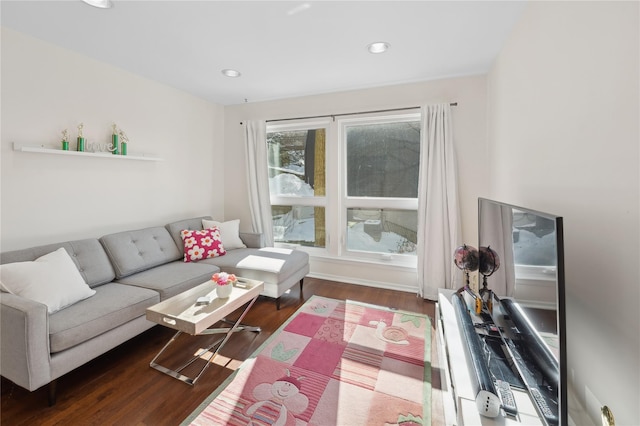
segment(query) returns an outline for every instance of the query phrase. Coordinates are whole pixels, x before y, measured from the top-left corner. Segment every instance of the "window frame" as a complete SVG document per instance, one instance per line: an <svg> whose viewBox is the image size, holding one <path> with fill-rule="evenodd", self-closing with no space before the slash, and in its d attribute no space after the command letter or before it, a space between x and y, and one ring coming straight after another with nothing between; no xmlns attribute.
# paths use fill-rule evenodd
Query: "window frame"
<svg viewBox="0 0 640 426"><path fill-rule="evenodd" d="M349 261L380 262L381 260L390 265L413 268L417 268L417 255L347 250L347 210L352 208L400 210L418 211L418 198L394 197L363 197L347 196L347 152L346 129L349 125L358 125L406 122L417 122L421 124L421 109L408 109L404 112L343 115L332 117L268 122L266 132L325 129L326 142L325 149L325 179L326 195L309 197L270 195L270 205L325 207L325 248L278 242L273 244L277 247L295 247L315 256L344 259Z"/></svg>
<svg viewBox="0 0 640 426"><path fill-rule="evenodd" d="M325 247L314 247L284 242L274 242L274 246L283 248L292 247L300 248L312 254L327 255L329 252L328 248L329 242L329 229L327 216L328 208L328 195L326 191L324 196L304 196L282 195L274 195L270 193L270 205L291 206L300 206L323 207L325 210ZM298 131L324 129L326 138L325 149L325 165L328 159L330 125L332 120L328 119L298 120L293 120L285 122L279 122L267 123L266 130L267 134L280 131ZM328 174L325 168L325 188L328 188Z"/></svg>

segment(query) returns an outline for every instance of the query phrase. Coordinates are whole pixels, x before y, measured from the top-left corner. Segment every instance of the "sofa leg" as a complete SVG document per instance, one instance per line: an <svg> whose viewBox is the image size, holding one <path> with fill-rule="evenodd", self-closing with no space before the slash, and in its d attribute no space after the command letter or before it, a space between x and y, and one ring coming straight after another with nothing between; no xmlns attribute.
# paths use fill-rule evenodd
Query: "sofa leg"
<svg viewBox="0 0 640 426"><path fill-rule="evenodd" d="M48 402L50 407L55 405L56 403L57 383L57 379L52 381L48 384Z"/></svg>
<svg viewBox="0 0 640 426"><path fill-rule="evenodd" d="M300 299L303 299L303 282L304 278L302 278L299 283L300 287Z"/></svg>
<svg viewBox="0 0 640 426"><path fill-rule="evenodd" d="M280 297L277 297L275 301L277 310L280 310Z"/></svg>

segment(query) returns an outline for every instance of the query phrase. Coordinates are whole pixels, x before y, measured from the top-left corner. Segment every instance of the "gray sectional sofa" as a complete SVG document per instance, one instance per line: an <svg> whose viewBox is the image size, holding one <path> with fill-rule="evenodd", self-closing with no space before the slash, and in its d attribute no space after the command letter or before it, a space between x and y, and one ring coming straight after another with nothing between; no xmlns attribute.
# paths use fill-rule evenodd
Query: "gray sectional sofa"
<svg viewBox="0 0 640 426"><path fill-rule="evenodd" d="M145 316L146 308L204 282L210 279L212 274L221 270L265 282L264 295L275 299L278 310L280 297L299 281L302 297L302 280L309 271L309 260L306 252L262 247L260 234L240 232L240 237L247 247L230 250L223 256L194 262L183 262L183 245L180 232L185 229L202 229L202 220L211 217L200 217L180 221L161 226L110 234L97 239L88 239L52 244L4 253L0 254L0 264L33 261L62 247L70 256L87 285L95 291L94 295L50 314L46 305L5 291L0 293L0 374L23 388L32 391L49 384L49 404L55 404L55 380L63 375L154 326Z"/></svg>

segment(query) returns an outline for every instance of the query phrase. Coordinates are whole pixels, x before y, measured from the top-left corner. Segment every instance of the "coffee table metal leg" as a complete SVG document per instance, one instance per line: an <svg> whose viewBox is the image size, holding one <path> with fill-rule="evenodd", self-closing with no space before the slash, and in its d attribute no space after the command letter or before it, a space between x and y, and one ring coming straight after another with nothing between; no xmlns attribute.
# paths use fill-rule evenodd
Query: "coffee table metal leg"
<svg viewBox="0 0 640 426"><path fill-rule="evenodd" d="M164 346L153 359L150 363L150 367L169 375L182 381L187 383L192 384L192 380L188 377L181 374L177 371L172 370L165 367L155 362L160 356L176 339L183 332L177 331L172 337Z"/></svg>
<svg viewBox="0 0 640 426"><path fill-rule="evenodd" d="M261 327L257 326L253 326L245 324L239 324L238 327L238 331L248 331L259 332L261 331ZM235 322L226 318L225 318L221 320L223 321L222 322L229 324L235 324Z"/></svg>
<svg viewBox="0 0 640 426"><path fill-rule="evenodd" d="M257 332L261 331L260 327L248 326L240 323L258 298L256 297L250 302L236 321L231 328L206 329L197 335L219 334L226 333L224 338L218 340L193 357L187 362L176 370L173 370L158 364L155 362L158 358L176 339L182 332L178 331L174 335L157 354L150 363L150 366L155 369L180 380L190 385L194 385L209 365L211 361L219 352L234 332L243 331L252 331ZM194 362L207 352L214 348L216 345L217 347L208 358L205 364L194 379L179 373L185 368Z"/></svg>

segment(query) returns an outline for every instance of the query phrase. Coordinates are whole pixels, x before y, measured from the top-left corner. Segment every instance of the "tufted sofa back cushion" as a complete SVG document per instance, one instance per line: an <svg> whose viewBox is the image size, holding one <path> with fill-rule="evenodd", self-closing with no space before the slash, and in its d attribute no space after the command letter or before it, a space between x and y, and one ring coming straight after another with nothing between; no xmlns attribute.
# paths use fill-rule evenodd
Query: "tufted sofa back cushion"
<svg viewBox="0 0 640 426"><path fill-rule="evenodd" d="M123 232L106 235L99 238L114 268L116 277L118 279L182 258L181 254L168 231L163 227L152 227L143 229Z"/></svg>
<svg viewBox="0 0 640 426"><path fill-rule="evenodd" d="M209 216L203 216L194 218L181 220L167 224L166 228L170 234L178 248L181 255L185 254L184 253L184 244L182 240L181 233L182 230L203 230L202 219L211 220L213 219Z"/></svg>
<svg viewBox="0 0 640 426"><path fill-rule="evenodd" d="M114 270L105 251L99 241L94 238L39 246L30 248L2 253L0 256L0 264L19 262L32 261L51 252L53 252L63 246L75 264L86 283L92 288L112 281L115 276Z"/></svg>

